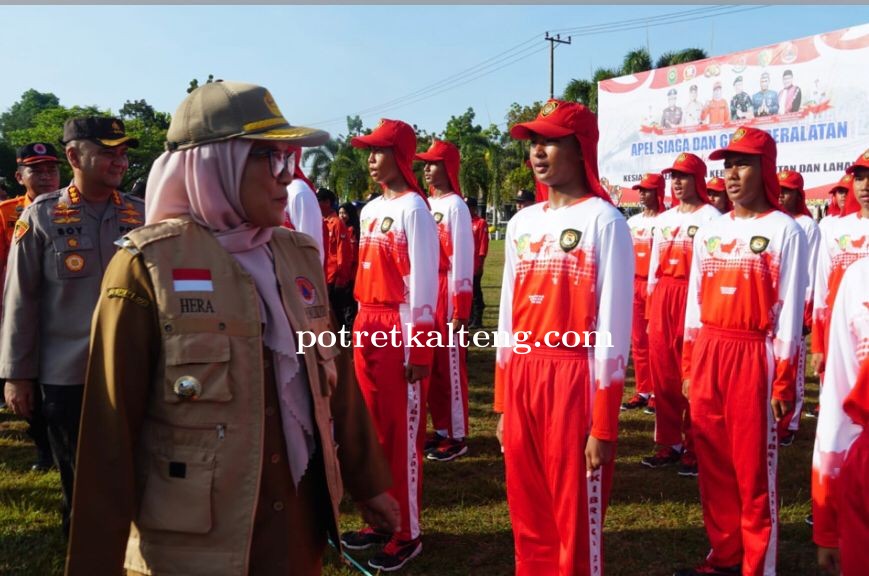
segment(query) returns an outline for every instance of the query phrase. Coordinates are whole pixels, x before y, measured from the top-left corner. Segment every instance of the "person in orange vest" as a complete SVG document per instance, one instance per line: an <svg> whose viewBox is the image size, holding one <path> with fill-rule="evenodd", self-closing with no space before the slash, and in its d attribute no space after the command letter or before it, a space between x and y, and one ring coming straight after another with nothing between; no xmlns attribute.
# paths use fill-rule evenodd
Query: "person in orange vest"
<svg viewBox="0 0 869 576"><path fill-rule="evenodd" d="M348 292L353 275L353 248L350 232L335 210L337 199L333 191L321 187L317 192L317 198L323 221L323 239L324 267L329 297L335 316L340 326L349 328L345 322L345 311L352 298L352 293Z"/></svg>
<svg viewBox="0 0 869 576"><path fill-rule="evenodd" d="M16 179L25 189L25 193L21 196L0 202L0 217L3 227L3 233L0 238L0 278L5 278L7 256L12 243L15 225L24 209L32 203L38 196L57 190L60 186L59 158L53 144L42 142L33 142L17 150L16 160L18 165L15 175ZM32 471L43 472L49 470L53 463L46 421L42 413L42 397L39 393L33 395L34 407L31 418L27 420L28 424L27 434L33 439L37 449L37 461L31 466Z"/></svg>
<svg viewBox="0 0 869 576"><path fill-rule="evenodd" d="M482 328L482 318L485 305L481 284L484 266L489 246L489 237L488 224L484 216L479 215L477 198L467 198L467 204L471 214L472 228L474 240L474 265L473 296L469 328Z"/></svg>

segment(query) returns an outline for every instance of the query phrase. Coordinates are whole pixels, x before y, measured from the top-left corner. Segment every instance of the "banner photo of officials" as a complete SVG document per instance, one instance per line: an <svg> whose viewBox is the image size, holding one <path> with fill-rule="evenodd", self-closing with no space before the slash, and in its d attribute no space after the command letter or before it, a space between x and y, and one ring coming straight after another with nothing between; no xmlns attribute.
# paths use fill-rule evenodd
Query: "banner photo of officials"
<svg viewBox="0 0 869 576"><path fill-rule="evenodd" d="M793 170L803 174L807 200L826 200L852 159L864 149L869 138L869 76L864 72L869 56L869 23L781 43L599 82L600 174L614 200L624 205L639 202L637 191L631 189L647 172L659 172L676 154L693 153L705 160L712 150L726 145L738 126L753 126L771 133L778 146L778 170ZM710 171L709 177L722 176L720 169Z"/></svg>

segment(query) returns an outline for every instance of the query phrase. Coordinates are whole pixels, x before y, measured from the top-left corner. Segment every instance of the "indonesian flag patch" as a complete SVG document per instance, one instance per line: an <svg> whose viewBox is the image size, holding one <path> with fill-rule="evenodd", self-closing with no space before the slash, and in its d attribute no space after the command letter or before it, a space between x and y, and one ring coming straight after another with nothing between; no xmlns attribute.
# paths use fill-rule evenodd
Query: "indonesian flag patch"
<svg viewBox="0 0 869 576"><path fill-rule="evenodd" d="M207 269L192 269L187 268L183 269L172 269L173 285L175 292L213 292L213 287L211 271Z"/></svg>

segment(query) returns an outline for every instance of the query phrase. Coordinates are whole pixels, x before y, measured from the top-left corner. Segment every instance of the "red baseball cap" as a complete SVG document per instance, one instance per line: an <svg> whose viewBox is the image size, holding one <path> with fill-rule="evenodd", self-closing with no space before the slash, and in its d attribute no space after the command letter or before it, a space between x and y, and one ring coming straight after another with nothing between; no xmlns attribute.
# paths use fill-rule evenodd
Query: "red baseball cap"
<svg viewBox="0 0 869 576"><path fill-rule="evenodd" d="M453 144L444 140L433 139L431 146L426 152L418 153L413 157L417 160L427 162L436 162L440 161L444 163L449 181L454 193L461 195L461 191L459 183L460 155L458 148Z"/></svg>
<svg viewBox="0 0 869 576"><path fill-rule="evenodd" d="M853 164L846 169L846 174L853 174L853 173L857 167L869 168L869 149L868 149L861 154Z"/></svg>
<svg viewBox="0 0 869 576"><path fill-rule="evenodd" d="M381 119L380 122L370 134L351 138L351 146L358 148L370 148L375 147L392 149L399 169L410 188L421 194L417 180L412 168L412 163L416 148L416 136L412 127L403 121L387 119Z"/></svg>
<svg viewBox="0 0 869 576"><path fill-rule="evenodd" d="M592 193L612 204L610 196L600 183L597 162L597 147L599 136L596 116L581 104L554 99L550 99L541 109L535 120L514 125L510 129L510 136L518 140L529 140L535 133L547 138L559 138L574 135L580 145L588 186Z"/></svg>
<svg viewBox="0 0 869 576"><path fill-rule="evenodd" d="M719 177L714 177L706 182L707 194L710 189L717 192L726 192L726 188L725 183L723 179Z"/></svg>
<svg viewBox="0 0 869 576"><path fill-rule="evenodd" d="M705 179L707 172L707 168L704 161L694 154L683 152L676 159L671 167L662 170L662 174L668 174L675 171L693 175L695 180L695 188L698 195L704 203L710 204L710 200L707 193ZM674 205L679 202L674 196Z"/></svg>
<svg viewBox="0 0 869 576"><path fill-rule="evenodd" d="M799 172L791 170L785 170L778 173L777 177L781 188L797 190L800 194L800 199L797 208L797 212L804 215L811 216L811 213L806 205L804 191L804 180L802 176Z"/></svg>
<svg viewBox="0 0 869 576"><path fill-rule="evenodd" d="M775 209L782 210L779 202L780 188L776 169L777 148L775 140L765 131L749 127L740 127L734 134L727 147L713 151L709 156L710 161L724 159L726 155L732 153L754 155L761 156L761 172L765 195L768 201Z"/></svg>
<svg viewBox="0 0 869 576"><path fill-rule="evenodd" d="M636 184L631 188L636 190L641 189L655 190L658 203L658 210L663 211L664 209L665 181L662 175L657 173L646 173L638 184Z"/></svg>
<svg viewBox="0 0 869 576"><path fill-rule="evenodd" d="M845 192L849 196L847 197L853 196L853 175L845 173L839 180L827 193L831 195L841 190ZM844 214L843 210L839 206L837 201L835 199L830 203L827 215L832 216L840 216ZM847 198L846 198L846 209L848 205Z"/></svg>

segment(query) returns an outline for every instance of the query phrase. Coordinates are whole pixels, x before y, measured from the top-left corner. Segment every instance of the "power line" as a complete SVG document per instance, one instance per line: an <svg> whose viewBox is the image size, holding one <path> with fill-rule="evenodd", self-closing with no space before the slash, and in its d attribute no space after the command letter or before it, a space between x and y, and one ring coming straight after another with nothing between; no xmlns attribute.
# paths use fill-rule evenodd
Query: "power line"
<svg viewBox="0 0 869 576"><path fill-rule="evenodd" d="M364 117L383 113L425 100L477 80L534 55L547 48L537 48L533 43L540 37L536 35L477 64L406 94L386 102L365 108L348 115ZM626 31L644 27L661 26L733 14L768 7L764 5L747 7L727 5L701 8L646 17L571 28L554 29L554 33L570 33L575 36L590 36L610 32ZM306 123L313 126L323 126L345 121L346 115L322 121Z"/></svg>

